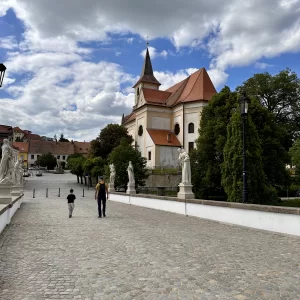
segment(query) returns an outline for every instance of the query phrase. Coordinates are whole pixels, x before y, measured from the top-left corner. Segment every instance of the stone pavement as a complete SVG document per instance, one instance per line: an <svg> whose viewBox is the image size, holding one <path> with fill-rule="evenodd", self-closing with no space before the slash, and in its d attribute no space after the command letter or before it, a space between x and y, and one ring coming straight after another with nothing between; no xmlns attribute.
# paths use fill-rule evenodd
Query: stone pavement
<svg viewBox="0 0 300 300"><path fill-rule="evenodd" d="M300 238L227 225L195 218L108 201L107 218L98 219L96 205L92 191L86 191L85 198L81 197L82 186L76 184L76 178L69 174L59 175L47 174L40 178L29 178L26 187L26 200L13 219L11 224L0 237L0 299L10 300L71 299L149 299L153 300L166 299L239 299L300 299ZM77 197L73 219L69 219L67 205L65 198L70 187L74 187ZM51 191L56 191L59 185L62 190L61 199L54 195L46 199L42 191L47 185ZM32 187L37 189L37 198L32 198Z"/></svg>

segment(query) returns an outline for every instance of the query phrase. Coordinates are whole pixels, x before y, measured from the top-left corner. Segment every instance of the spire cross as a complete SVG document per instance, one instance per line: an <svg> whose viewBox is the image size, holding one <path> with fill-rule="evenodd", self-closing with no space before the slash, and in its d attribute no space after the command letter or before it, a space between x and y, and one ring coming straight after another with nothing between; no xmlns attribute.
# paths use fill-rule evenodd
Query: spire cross
<svg viewBox="0 0 300 300"><path fill-rule="evenodd" d="M146 36L146 44L147 48L149 44L149 38L150 37Z"/></svg>

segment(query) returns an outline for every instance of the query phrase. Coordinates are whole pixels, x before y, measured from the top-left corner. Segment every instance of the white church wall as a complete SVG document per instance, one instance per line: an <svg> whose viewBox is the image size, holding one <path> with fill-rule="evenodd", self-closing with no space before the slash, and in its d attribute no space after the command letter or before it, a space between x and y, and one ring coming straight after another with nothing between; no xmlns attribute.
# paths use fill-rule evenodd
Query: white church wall
<svg viewBox="0 0 300 300"><path fill-rule="evenodd" d="M184 123L184 127L185 143L184 148L187 152L189 148L189 142L193 142L195 148L195 140L197 139L198 135L198 130L199 126L196 125L199 123L199 113L198 111L196 112L189 112L185 113ZM191 122L192 123L194 124L194 133L188 133L188 126Z"/></svg>
<svg viewBox="0 0 300 300"><path fill-rule="evenodd" d="M152 139L151 138L148 132L146 132L146 156L145 156L147 160L147 167L149 168L153 168L155 165L155 146ZM149 156L148 153L151 152L151 160L148 160Z"/></svg>
<svg viewBox="0 0 300 300"><path fill-rule="evenodd" d="M182 116L182 112L180 111L175 114L174 115L173 120L173 124L171 130L174 131L174 128L176 124L179 124L180 128L180 131L178 135L177 136L178 139L181 144L183 143L183 127ZM175 115L178 114L180 115Z"/></svg>
<svg viewBox="0 0 300 300"><path fill-rule="evenodd" d="M146 119L144 115L141 115L138 119L137 117L136 126L136 141L138 148L141 153L142 156L146 157L145 152L145 145L146 127ZM140 136L138 135L138 131L140 126L144 127L143 128L143 132L142 136Z"/></svg>
<svg viewBox="0 0 300 300"><path fill-rule="evenodd" d="M152 117L152 127L150 128L157 129L161 129L170 130L170 118L162 117Z"/></svg>
<svg viewBox="0 0 300 300"><path fill-rule="evenodd" d="M157 146L157 148L159 148L160 157L159 162L159 166L164 167L174 168L178 167L178 147L162 146Z"/></svg>

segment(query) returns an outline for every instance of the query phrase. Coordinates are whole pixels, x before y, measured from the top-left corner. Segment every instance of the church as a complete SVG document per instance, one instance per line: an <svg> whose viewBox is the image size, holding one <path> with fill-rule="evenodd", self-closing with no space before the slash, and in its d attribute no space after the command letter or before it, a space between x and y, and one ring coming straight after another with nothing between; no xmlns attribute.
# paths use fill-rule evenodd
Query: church
<svg viewBox="0 0 300 300"><path fill-rule="evenodd" d="M164 91L159 89L161 84L154 76L149 52L147 47L142 72L140 78L133 87L135 90L135 101L132 112L126 116L122 115L122 125L127 128L129 135L133 136L135 146L147 160L147 168L175 168L179 166L178 157L178 148L184 148L187 153L195 147L195 142L198 137L198 133L202 108L206 106L211 99L217 92L205 68L200 69L182 81Z"/></svg>

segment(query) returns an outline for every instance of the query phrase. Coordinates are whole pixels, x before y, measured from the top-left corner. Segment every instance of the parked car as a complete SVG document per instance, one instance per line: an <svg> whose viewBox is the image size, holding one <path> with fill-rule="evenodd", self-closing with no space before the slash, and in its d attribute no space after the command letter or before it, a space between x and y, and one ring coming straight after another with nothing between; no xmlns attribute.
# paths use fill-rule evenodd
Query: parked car
<svg viewBox="0 0 300 300"><path fill-rule="evenodd" d="M23 172L23 177L29 177L30 176L28 172L26 171Z"/></svg>
<svg viewBox="0 0 300 300"><path fill-rule="evenodd" d="M36 176L42 176L42 171L38 171L36 174Z"/></svg>

